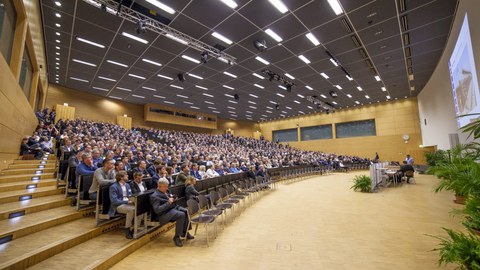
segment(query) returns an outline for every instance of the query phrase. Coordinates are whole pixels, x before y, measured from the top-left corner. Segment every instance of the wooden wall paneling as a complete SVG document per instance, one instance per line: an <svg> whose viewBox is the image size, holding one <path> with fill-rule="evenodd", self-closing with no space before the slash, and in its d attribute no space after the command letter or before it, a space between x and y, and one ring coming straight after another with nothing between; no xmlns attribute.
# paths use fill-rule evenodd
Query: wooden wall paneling
<svg viewBox="0 0 480 270"><path fill-rule="evenodd" d="M117 116L116 121L117 125L118 125L126 129L131 129L132 127L132 118L127 116L121 115L122 116Z"/></svg>
<svg viewBox="0 0 480 270"><path fill-rule="evenodd" d="M10 65L10 69L17 81L19 80L21 70L23 54L24 53L26 36L27 36L28 22L26 18L24 6L22 0L14 0L13 2L15 7L17 19L16 24L14 38L11 55Z"/></svg>
<svg viewBox="0 0 480 270"><path fill-rule="evenodd" d="M60 119L65 120L74 120L75 118L75 107L67 106L58 104L55 106L56 112L56 118L55 120L57 123Z"/></svg>
<svg viewBox="0 0 480 270"><path fill-rule="evenodd" d="M39 77L39 72L37 71L36 70L33 74L32 78L31 89L30 93L29 102L32 108L35 108L35 103L37 96L38 95L39 95L38 87Z"/></svg>
<svg viewBox="0 0 480 270"><path fill-rule="evenodd" d="M216 115L211 114L201 113L194 111L173 107L156 104L149 104L144 105L144 121L172 124L188 126L195 126L203 128L212 129L217 129L217 122L213 121L201 120L197 119L198 116L208 117L216 120ZM163 114L150 111L150 109L159 109L169 111L175 114ZM178 113L193 115L197 116L194 118L183 117L176 114Z"/></svg>

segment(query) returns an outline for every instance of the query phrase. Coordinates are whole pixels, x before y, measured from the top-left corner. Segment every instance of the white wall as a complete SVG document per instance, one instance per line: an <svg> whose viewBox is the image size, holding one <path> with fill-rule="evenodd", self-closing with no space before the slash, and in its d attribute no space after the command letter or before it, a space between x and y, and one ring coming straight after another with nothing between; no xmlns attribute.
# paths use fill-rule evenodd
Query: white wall
<svg viewBox="0 0 480 270"><path fill-rule="evenodd" d="M455 133L459 133L461 143L467 142L467 136L459 131L455 117L453 97L448 66L448 62L455 46L466 11L468 13L469 25L474 56L477 73L477 78L480 78L479 74L480 68L480 0L460 0L453 26L443 54L435 70L422 91L418 96L419 115L420 117L423 145L430 146L436 145L440 149L446 149L450 148L449 138L448 134Z"/></svg>

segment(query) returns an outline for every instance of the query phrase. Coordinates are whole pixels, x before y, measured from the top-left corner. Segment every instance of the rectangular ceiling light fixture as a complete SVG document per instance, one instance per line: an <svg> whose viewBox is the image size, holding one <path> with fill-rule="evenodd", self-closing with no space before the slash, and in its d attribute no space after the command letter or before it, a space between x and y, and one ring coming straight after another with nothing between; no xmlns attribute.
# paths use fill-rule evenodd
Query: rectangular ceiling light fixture
<svg viewBox="0 0 480 270"><path fill-rule="evenodd" d="M70 77L70 79L82 82L84 82L88 83L90 81L87 80L74 77Z"/></svg>
<svg viewBox="0 0 480 270"><path fill-rule="evenodd" d="M142 61L147 63L155 65L160 67L161 65L162 67L162 64L148 59L143 58Z"/></svg>
<svg viewBox="0 0 480 270"><path fill-rule="evenodd" d="M284 97L286 97L282 94L279 93L275 94L283 98Z"/></svg>
<svg viewBox="0 0 480 270"><path fill-rule="evenodd" d="M385 92L386 90L386 88L385 87L381 87L381 90Z"/></svg>
<svg viewBox="0 0 480 270"><path fill-rule="evenodd" d="M184 55L180 56L184 59L188 60L195 63L200 64L200 61L196 59L186 55Z"/></svg>
<svg viewBox="0 0 480 270"><path fill-rule="evenodd" d="M92 86L92 88L98 90L103 91L107 91L108 93L109 90L105 88L98 87L94 86Z"/></svg>
<svg viewBox="0 0 480 270"><path fill-rule="evenodd" d="M132 90L127 88L121 87L115 87L118 89L124 91L131 92Z"/></svg>
<svg viewBox="0 0 480 270"><path fill-rule="evenodd" d="M99 79L101 79L109 81L116 82L116 80L114 79L109 78L101 76L98 76Z"/></svg>
<svg viewBox="0 0 480 270"><path fill-rule="evenodd" d="M357 89L360 91L363 91L362 87L358 86L357 85Z"/></svg>
<svg viewBox="0 0 480 270"><path fill-rule="evenodd" d="M157 76L165 79L172 80L174 79L171 77L166 76L161 74L157 74Z"/></svg>
<svg viewBox="0 0 480 270"><path fill-rule="evenodd" d="M76 59L72 59L73 62L75 62L86 65L94 67L98 66L97 65L92 63Z"/></svg>
<svg viewBox="0 0 480 270"><path fill-rule="evenodd" d="M165 97L164 96L154 95L153 96L157 98L165 99Z"/></svg>
<svg viewBox="0 0 480 270"><path fill-rule="evenodd" d="M210 94L204 93L202 93L202 95L213 98L214 96Z"/></svg>
<svg viewBox="0 0 480 270"><path fill-rule="evenodd" d="M195 87L200 89L207 90L209 89L207 88L202 86L196 85L195 86Z"/></svg>
<svg viewBox="0 0 480 270"><path fill-rule="evenodd" d="M287 12L288 10L288 9L284 3L280 0L269 0L269 2L283 14Z"/></svg>
<svg viewBox="0 0 480 270"><path fill-rule="evenodd" d="M253 94L249 94L249 96L256 98L258 98L258 96Z"/></svg>
<svg viewBox="0 0 480 270"><path fill-rule="evenodd" d="M284 40L277 34L272 30L269 28L270 29L266 29L265 32L274 39L278 42L280 42Z"/></svg>
<svg viewBox="0 0 480 270"><path fill-rule="evenodd" d="M350 98L351 98L353 97L349 94L345 95Z"/></svg>
<svg viewBox="0 0 480 270"><path fill-rule="evenodd" d="M177 37L170 34L166 34L165 36L170 39L175 41L184 45L187 45L188 43L188 42L182 39Z"/></svg>
<svg viewBox="0 0 480 270"><path fill-rule="evenodd" d="M320 43L316 37L311 33L307 33L306 36L315 46L318 46Z"/></svg>
<svg viewBox="0 0 480 270"><path fill-rule="evenodd" d="M176 96L183 98L189 99L188 98L188 96L177 94Z"/></svg>
<svg viewBox="0 0 480 270"><path fill-rule="evenodd" d="M335 85L336 88L340 90L342 90L342 87L339 85Z"/></svg>
<svg viewBox="0 0 480 270"><path fill-rule="evenodd" d="M307 64L310 64L311 62L309 59L302 55L297 56L304 62Z"/></svg>
<svg viewBox="0 0 480 270"><path fill-rule="evenodd" d="M253 85L256 87L262 89L264 89L264 87L260 85L256 84Z"/></svg>
<svg viewBox="0 0 480 270"><path fill-rule="evenodd" d="M313 88L307 85L304 87L310 90L313 90Z"/></svg>
<svg viewBox="0 0 480 270"><path fill-rule="evenodd" d="M350 81L352 81L354 79L348 75L346 75L346 78Z"/></svg>
<svg viewBox="0 0 480 270"><path fill-rule="evenodd" d="M222 87L232 90L234 90L234 88L227 85L222 85Z"/></svg>
<svg viewBox="0 0 480 270"><path fill-rule="evenodd" d="M367 99L369 99L371 98L367 95L365 95L366 100Z"/></svg>
<svg viewBox="0 0 480 270"><path fill-rule="evenodd" d="M112 64L127 68L128 66L128 65L114 61L110 60L107 60L107 62Z"/></svg>
<svg viewBox="0 0 480 270"><path fill-rule="evenodd" d="M174 88L180 89L184 89L184 88L173 84L169 85Z"/></svg>
<svg viewBox="0 0 480 270"><path fill-rule="evenodd" d="M142 96L133 94L131 96L133 97L140 98L144 99L146 97Z"/></svg>
<svg viewBox="0 0 480 270"><path fill-rule="evenodd" d="M187 75L192 76L190 77L196 78L201 80L205 79L202 77L191 73L187 73Z"/></svg>
<svg viewBox="0 0 480 270"><path fill-rule="evenodd" d="M338 0L328 0L328 2L330 5L332 9L336 15L339 15L343 13L343 11L340 4Z"/></svg>
<svg viewBox="0 0 480 270"><path fill-rule="evenodd" d="M266 60L259 56L258 55L255 59L261 62L266 65L267 65L271 64ZM253 73L253 75L258 77L259 76L255 75L257 73ZM264 77L260 76L262 80Z"/></svg>
<svg viewBox="0 0 480 270"><path fill-rule="evenodd" d="M326 74L322 72L320 75L326 79L329 79L329 76Z"/></svg>
<svg viewBox="0 0 480 270"><path fill-rule="evenodd" d="M334 66L338 67L338 64L336 60L332 58L330 58L330 60L332 63L333 65L334 63Z"/></svg>
<svg viewBox="0 0 480 270"><path fill-rule="evenodd" d="M229 45L231 45L233 42L229 39L217 32L213 32L211 35L220 40L228 44Z"/></svg>
<svg viewBox="0 0 480 270"><path fill-rule="evenodd" d="M77 40L81 42L87 43L87 44L101 48L105 48L105 46L101 44L79 37L76 37Z"/></svg>
<svg viewBox="0 0 480 270"><path fill-rule="evenodd" d="M130 73L129 72L128 76L140 79L145 80L146 78L142 76Z"/></svg>
<svg viewBox="0 0 480 270"><path fill-rule="evenodd" d="M291 75L287 73L285 73L285 77L286 76L291 79L293 80L296 78Z"/></svg>
<svg viewBox="0 0 480 270"><path fill-rule="evenodd" d="M237 76L233 74L226 71L224 71L223 74L224 74L231 77L236 78L237 78Z"/></svg>
<svg viewBox="0 0 480 270"><path fill-rule="evenodd" d="M321 94L322 99L323 98L328 98L323 94Z"/></svg>
<svg viewBox="0 0 480 270"><path fill-rule="evenodd" d="M380 77L377 75L374 76L374 77L376 81L381 81Z"/></svg>
<svg viewBox="0 0 480 270"><path fill-rule="evenodd" d="M122 35L133 40L140 42L144 44L148 44L148 41L144 39L138 37L134 35L130 34L126 32L122 32Z"/></svg>
<svg viewBox="0 0 480 270"><path fill-rule="evenodd" d="M237 7L238 7L238 5L235 1L231 0L221 0L222 2L231 8L234 9Z"/></svg>
<svg viewBox="0 0 480 270"><path fill-rule="evenodd" d="M170 14L175 14L175 10L161 2L157 0L147 0L145 1L157 7Z"/></svg>
<svg viewBox="0 0 480 270"><path fill-rule="evenodd" d="M252 73L252 75L260 79L264 79L266 78L256 73Z"/></svg>
<svg viewBox="0 0 480 270"><path fill-rule="evenodd" d="M146 89L152 91L158 91L154 88L149 87L145 86L142 86L143 89Z"/></svg>

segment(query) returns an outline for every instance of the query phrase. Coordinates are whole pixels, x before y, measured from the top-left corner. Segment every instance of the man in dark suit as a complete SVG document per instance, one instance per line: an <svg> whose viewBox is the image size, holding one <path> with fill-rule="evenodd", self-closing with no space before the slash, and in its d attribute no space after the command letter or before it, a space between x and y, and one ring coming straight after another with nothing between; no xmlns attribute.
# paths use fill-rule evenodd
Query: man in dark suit
<svg viewBox="0 0 480 270"><path fill-rule="evenodd" d="M399 174L399 179L402 179L407 171L411 171L414 172L414 170L413 166L407 163L407 161L403 161L403 165L400 167ZM407 177L407 183L409 183L409 179Z"/></svg>
<svg viewBox="0 0 480 270"><path fill-rule="evenodd" d="M135 194L143 192L149 189L147 187L144 181L142 180L143 176L141 173L136 172L133 176L134 178L134 182L133 180L130 184L132 191L133 194Z"/></svg>
<svg viewBox="0 0 480 270"><path fill-rule="evenodd" d="M109 195L111 203L110 208L108 213L110 217L114 217L116 212L126 214L125 233L127 239L133 239L133 230L132 228L133 224L135 207L133 206L133 202L128 199L129 196L132 196L132 191L130 187L126 182L128 179L128 175L125 171L121 171L115 176L116 182L110 186L109 191Z"/></svg>
<svg viewBox="0 0 480 270"><path fill-rule="evenodd" d="M181 164L181 170L179 174L177 176L175 180L175 185L184 184L185 184L187 177L188 176L190 171L188 166L187 164L183 164L182 166Z"/></svg>
<svg viewBox="0 0 480 270"><path fill-rule="evenodd" d="M20 155L30 154L34 154L35 158L39 159L42 156L42 152L40 146L37 144L32 146L28 144L28 138L23 138L20 148Z"/></svg>
<svg viewBox="0 0 480 270"><path fill-rule="evenodd" d="M189 220L185 208L179 206L174 204L174 199L168 190L169 181L161 177L158 182L158 186L154 193L150 197L150 202L154 211L157 215L161 226L169 222L175 222L176 224L175 235L173 239L176 246L180 247L184 246L180 238L181 237L186 237L187 240L195 238L188 233Z"/></svg>

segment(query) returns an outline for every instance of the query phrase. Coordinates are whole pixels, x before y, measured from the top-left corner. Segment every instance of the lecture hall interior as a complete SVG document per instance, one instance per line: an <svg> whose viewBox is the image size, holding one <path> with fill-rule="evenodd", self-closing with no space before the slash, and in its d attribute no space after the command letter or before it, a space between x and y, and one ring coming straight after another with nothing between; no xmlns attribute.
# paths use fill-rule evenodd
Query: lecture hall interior
<svg viewBox="0 0 480 270"><path fill-rule="evenodd" d="M454 181L439 172L456 165L455 176L478 164L468 156L479 149L474 143L479 133L470 134L464 130L474 124L480 112L480 0L0 0L0 269L187 269L458 269L480 269L480 210L466 213L472 203L480 201L479 180L466 183L470 193L455 192ZM456 244L448 233L463 235L472 251L466 248L452 255L441 245ZM88 174L78 173L80 166L95 168ZM469 164L457 164L455 153ZM143 183L138 193L130 192L138 183ZM175 210L175 218L161 219ZM156 206L156 196L167 199ZM458 155L455 149L471 147ZM363 183L362 192L352 188Z"/></svg>

